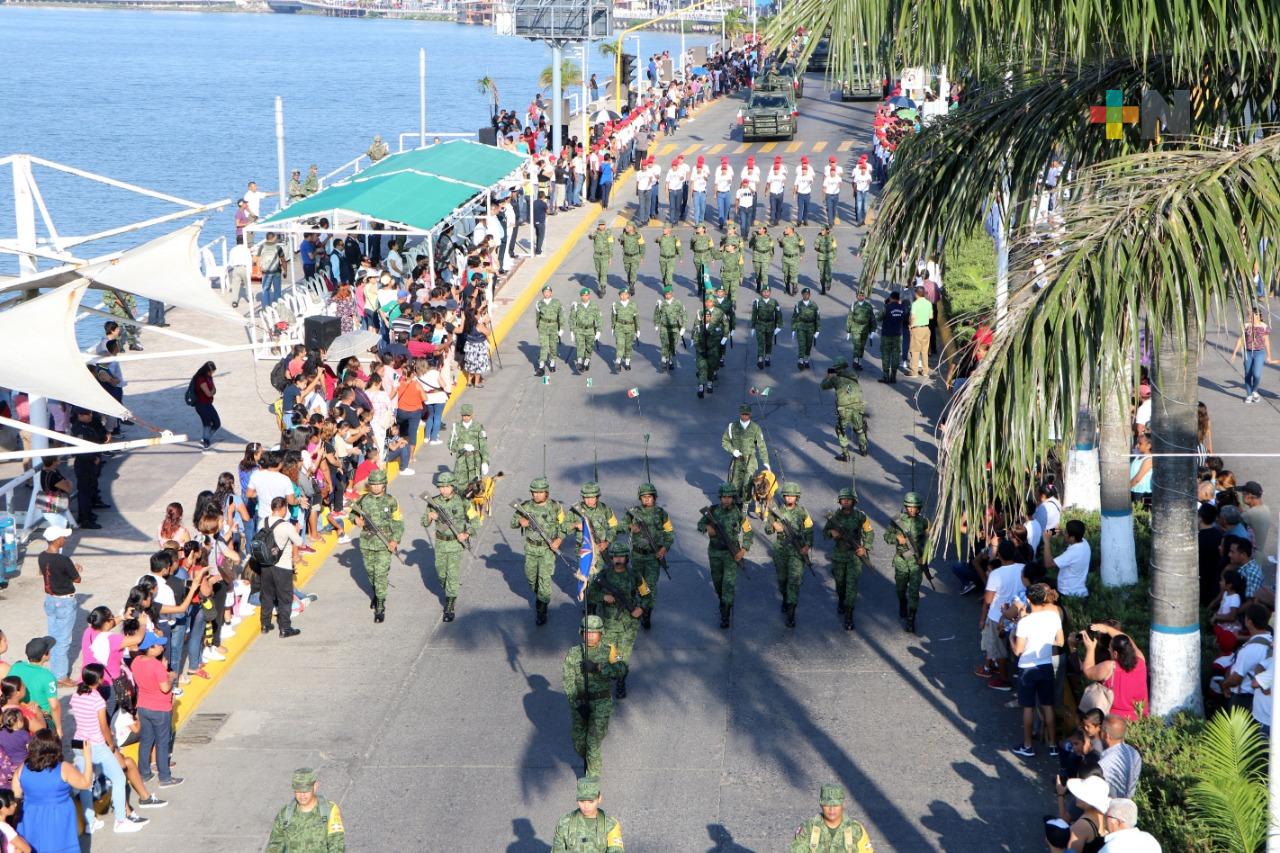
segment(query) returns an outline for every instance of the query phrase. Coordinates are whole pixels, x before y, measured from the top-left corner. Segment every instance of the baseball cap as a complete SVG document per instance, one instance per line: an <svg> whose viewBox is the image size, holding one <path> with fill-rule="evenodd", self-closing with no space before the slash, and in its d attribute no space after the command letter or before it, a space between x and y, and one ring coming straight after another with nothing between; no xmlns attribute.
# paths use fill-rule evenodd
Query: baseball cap
<svg viewBox="0 0 1280 853"><path fill-rule="evenodd" d="M139 646L139 651L145 651L154 646L163 646L167 644L167 640L163 637L152 632L148 631L144 636Z"/></svg>
<svg viewBox="0 0 1280 853"><path fill-rule="evenodd" d="M52 525L43 532L43 538L48 542L56 541L57 539L69 537L73 531L69 528L58 525Z"/></svg>
<svg viewBox="0 0 1280 853"><path fill-rule="evenodd" d="M55 639L50 636L45 636L34 638L27 643L25 649L26 656L28 660L37 660L43 657L53 648L56 643Z"/></svg>
<svg viewBox="0 0 1280 853"><path fill-rule="evenodd" d="M1066 821L1053 816L1045 816L1043 820L1046 838L1049 846L1059 849L1067 848L1070 841L1070 828Z"/></svg>

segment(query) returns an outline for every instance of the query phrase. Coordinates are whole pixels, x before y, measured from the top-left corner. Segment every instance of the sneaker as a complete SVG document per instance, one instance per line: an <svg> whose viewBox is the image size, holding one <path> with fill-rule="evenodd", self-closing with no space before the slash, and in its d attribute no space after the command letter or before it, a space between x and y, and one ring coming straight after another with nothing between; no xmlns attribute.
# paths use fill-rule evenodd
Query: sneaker
<svg viewBox="0 0 1280 853"><path fill-rule="evenodd" d="M173 687L171 692L173 696L177 697L181 697L183 694L183 688L176 686Z"/></svg>
<svg viewBox="0 0 1280 853"><path fill-rule="evenodd" d="M1035 757L1035 751L1033 747L1021 745L1017 745L1012 748L1012 752L1016 755L1024 757Z"/></svg>
<svg viewBox="0 0 1280 853"><path fill-rule="evenodd" d="M138 804L140 808L161 808L167 806L167 801L160 799L154 793L146 798L139 801Z"/></svg>
<svg viewBox="0 0 1280 853"><path fill-rule="evenodd" d="M1058 747L1055 745L1053 745L1048 747L1048 753L1049 757L1056 758L1058 757L1059 753Z"/></svg>
<svg viewBox="0 0 1280 853"><path fill-rule="evenodd" d="M114 824L114 832L118 834L129 833L140 831L148 820L135 815L122 821L116 821ZM132 817L138 817L137 821L133 820Z"/></svg>
<svg viewBox="0 0 1280 853"><path fill-rule="evenodd" d="M993 671L987 668L985 664L983 664L974 669L974 675L983 678L990 678L994 675Z"/></svg>
<svg viewBox="0 0 1280 853"><path fill-rule="evenodd" d="M200 669L195 670L190 673L193 676L206 679L210 679L210 675L207 672L202 666Z"/></svg>
<svg viewBox="0 0 1280 853"><path fill-rule="evenodd" d="M977 585L970 581L965 584L961 591L960 595L967 595L977 589Z"/></svg>
<svg viewBox="0 0 1280 853"><path fill-rule="evenodd" d="M210 647L205 650L204 655L204 659L206 662L213 661L226 661L226 656L214 648Z"/></svg>
<svg viewBox="0 0 1280 853"><path fill-rule="evenodd" d="M1001 691L1008 692L1012 691L1012 684L1009 682L997 676L992 678L988 685L990 688Z"/></svg>
<svg viewBox="0 0 1280 853"><path fill-rule="evenodd" d="M93 834L105 827L104 821L100 819L95 818L91 821L86 820L86 825L85 830L87 834Z"/></svg>
<svg viewBox="0 0 1280 853"><path fill-rule="evenodd" d="M399 472L400 476L405 476L407 477L412 476L416 473L413 468L402 468Z"/></svg>
<svg viewBox="0 0 1280 853"><path fill-rule="evenodd" d="M184 780L183 777L173 776L169 781L161 781L158 786L163 789L176 787L182 784Z"/></svg>
<svg viewBox="0 0 1280 853"><path fill-rule="evenodd" d="M347 534L343 533L337 540L338 544L349 544L352 540Z"/></svg>
<svg viewBox="0 0 1280 853"><path fill-rule="evenodd" d="M430 445L434 445L436 446L441 445L445 442L439 439L437 439L429 442Z"/></svg>

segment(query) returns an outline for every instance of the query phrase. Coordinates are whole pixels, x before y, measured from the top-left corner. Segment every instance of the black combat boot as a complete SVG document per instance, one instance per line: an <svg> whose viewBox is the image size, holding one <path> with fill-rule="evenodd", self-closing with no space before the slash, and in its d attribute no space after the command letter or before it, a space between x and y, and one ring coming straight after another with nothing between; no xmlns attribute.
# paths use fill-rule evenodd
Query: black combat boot
<svg viewBox="0 0 1280 853"><path fill-rule="evenodd" d="M731 614L732 606L723 604L720 605L720 628L725 629L729 628L731 623Z"/></svg>
<svg viewBox="0 0 1280 853"><path fill-rule="evenodd" d="M375 608L374 619L374 623L383 623L385 620L385 601L381 600L377 600Z"/></svg>
<svg viewBox="0 0 1280 853"><path fill-rule="evenodd" d="M756 364L757 362L757 369L764 369L764 362L763 358L758 358Z"/></svg>
<svg viewBox="0 0 1280 853"><path fill-rule="evenodd" d="M906 619L905 631L910 634L916 633L915 623L916 619L916 611L910 611L907 616Z"/></svg>
<svg viewBox="0 0 1280 853"><path fill-rule="evenodd" d="M837 614L842 616L845 612L845 607L842 601L838 600L837 603Z"/></svg>
<svg viewBox="0 0 1280 853"><path fill-rule="evenodd" d="M375 609L377 605L377 601L376 596L372 595L370 597L370 609Z"/></svg>
<svg viewBox="0 0 1280 853"><path fill-rule="evenodd" d="M535 624L540 626L547 622L547 602L537 601L535 604L536 617L535 618Z"/></svg>
<svg viewBox="0 0 1280 853"><path fill-rule="evenodd" d="M545 372L544 364L540 362L535 369L535 377L542 377Z"/></svg>
<svg viewBox="0 0 1280 853"><path fill-rule="evenodd" d="M907 617L907 601L905 595L900 593L898 597L899 609L899 618L903 619Z"/></svg>
<svg viewBox="0 0 1280 853"><path fill-rule="evenodd" d="M453 622L455 615L454 610L456 599L455 597L447 597L442 618L444 622Z"/></svg>
<svg viewBox="0 0 1280 853"><path fill-rule="evenodd" d="M702 400L705 396L705 384L699 384L697 392L697 397Z"/></svg>
<svg viewBox="0 0 1280 853"><path fill-rule="evenodd" d="M843 450L838 454L834 457L837 461L844 462L848 462L850 458L848 454L847 450Z"/></svg>
<svg viewBox="0 0 1280 853"><path fill-rule="evenodd" d="M845 612L843 626L846 631L854 631L854 616L852 607Z"/></svg>
<svg viewBox="0 0 1280 853"><path fill-rule="evenodd" d="M651 620L652 608L646 608L643 613L641 619L641 625L646 630L651 630Z"/></svg>
<svg viewBox="0 0 1280 853"><path fill-rule="evenodd" d="M793 604L788 607L786 611L786 627L792 628L796 627L796 605Z"/></svg>
<svg viewBox="0 0 1280 853"><path fill-rule="evenodd" d="M615 698L620 700L626 697L627 693L625 676L622 678L617 680L615 690Z"/></svg>
<svg viewBox="0 0 1280 853"><path fill-rule="evenodd" d="M296 636L301 633L301 629L291 627L289 628L281 628L279 634L280 638L288 638Z"/></svg>

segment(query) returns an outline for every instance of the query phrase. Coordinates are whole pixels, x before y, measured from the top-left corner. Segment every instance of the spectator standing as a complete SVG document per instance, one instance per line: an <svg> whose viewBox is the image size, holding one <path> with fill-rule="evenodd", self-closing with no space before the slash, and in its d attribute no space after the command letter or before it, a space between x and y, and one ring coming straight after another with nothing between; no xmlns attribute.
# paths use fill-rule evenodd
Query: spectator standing
<svg viewBox="0 0 1280 853"><path fill-rule="evenodd" d="M151 753L155 749L160 788L176 787L184 780L171 774L170 757L173 741L173 681L162 658L166 643L162 637L148 632L139 646L139 655L134 658L132 671L138 694L138 720L141 726L139 738L139 769L143 779L148 781L152 774Z"/></svg>
<svg viewBox="0 0 1280 853"><path fill-rule="evenodd" d="M1269 328L1263 319L1261 310L1255 306L1251 313L1249 321L1244 324L1241 336L1233 350L1232 361L1239 355L1241 349L1244 348L1244 403L1256 403L1260 398L1259 390L1262 377L1263 364L1273 364L1269 334Z"/></svg>
<svg viewBox="0 0 1280 853"><path fill-rule="evenodd" d="M611 189L614 181L614 167L611 154L606 153L601 164L598 181L598 188L599 198L602 209L608 209Z"/></svg>
<svg viewBox="0 0 1280 853"><path fill-rule="evenodd" d="M1239 492L1246 507L1241 513L1242 520L1249 528L1253 535L1254 551L1266 553L1272 517L1272 512L1263 501L1263 490L1261 485L1255 481L1249 481L1239 488Z"/></svg>
<svg viewBox="0 0 1280 853"><path fill-rule="evenodd" d="M279 558L271 565L258 565L261 580L260 605L261 633L268 633L273 629L272 618L273 608L276 613L280 636L285 639L301 634L300 629L291 627L291 609L293 604L294 566L302 540L296 528L288 519L288 504L284 497L275 497L271 503L271 514L265 529L270 530L279 551Z"/></svg>
<svg viewBox="0 0 1280 853"><path fill-rule="evenodd" d="M1253 547L1251 542L1242 536L1232 534L1230 529L1222 540L1227 551L1227 566L1240 572L1246 583L1245 599L1249 600L1255 597L1262 585L1263 577L1261 568L1253 558ZM1234 507L1227 507L1219 514L1222 518L1238 517L1239 513Z"/></svg>
<svg viewBox="0 0 1280 853"><path fill-rule="evenodd" d="M1081 643L1086 647L1082 673L1090 680L1101 683L1112 692L1111 714L1127 720L1134 720L1149 714L1148 687L1148 673L1144 654L1131 639L1119 629L1103 623L1092 623L1087 631L1081 632ZM1097 661L1098 634L1110 636L1110 660Z"/></svg>
<svg viewBox="0 0 1280 853"><path fill-rule="evenodd" d="M1149 505L1151 499L1152 489L1153 463L1151 438L1144 432L1138 435L1130 465L1130 483L1131 501L1136 504Z"/></svg>
<svg viewBox="0 0 1280 853"><path fill-rule="evenodd" d="M82 567L63 554L62 550L71 531L61 527L49 527L42 533L47 543L45 552L39 555L37 562L44 584L45 599L44 606L49 634L55 642L50 653L49 666L60 686L68 687L74 684L69 678L71 639L77 616L76 585L80 583Z"/></svg>
<svg viewBox="0 0 1280 853"><path fill-rule="evenodd" d="M999 565L988 573L979 620L979 626L984 662L974 673L980 677L990 678L989 686L993 689L1007 691L1012 689L1009 673L1007 649L1001 631L1002 609L1021 591L1023 564L1016 561L1016 548L1010 539L1001 539L995 547Z"/></svg>
<svg viewBox="0 0 1280 853"><path fill-rule="evenodd" d="M929 375L930 324L934 316L933 306L926 296L924 287L915 287L915 297L910 306L910 348L908 354L906 376L916 375L927 379Z"/></svg>
<svg viewBox="0 0 1280 853"><path fill-rule="evenodd" d="M282 297L282 274L287 269L288 260L284 248L279 244L276 232L267 232L264 244L259 248L258 257L262 283L262 307L268 307Z"/></svg>
<svg viewBox="0 0 1280 853"><path fill-rule="evenodd" d="M88 790L93 784L93 772L83 772L74 764L63 760L63 744L53 732L44 729L33 736L25 763L18 770L13 779L13 793L23 800L23 816L18 826L18 832L34 850L40 853L78 853L81 849L76 826L76 805L71 795L72 789ZM105 826L101 820L94 819L85 828L90 833ZM90 748L87 744L81 747L86 768L91 763Z"/></svg>
<svg viewBox="0 0 1280 853"><path fill-rule="evenodd" d="M165 514L159 528L157 537L159 546L163 548L167 542L173 541L180 545L184 544L191 539L191 535L183 523L183 508L181 503L171 502L166 508Z"/></svg>
<svg viewBox="0 0 1280 853"><path fill-rule="evenodd" d="M453 388L452 382L439 357L427 359L427 369L420 374L419 379L422 386L425 409L425 437L428 444L439 445L443 443L439 436L444 408Z"/></svg>
<svg viewBox="0 0 1280 853"><path fill-rule="evenodd" d="M1057 595L1047 584L1037 583L1028 588L1027 595L1030 611L1018 619L1012 642L1012 651L1019 656L1018 700L1023 712L1023 741L1020 748L1015 747L1014 753L1028 758L1036 754L1032 740L1035 711L1038 707L1044 723L1043 737L1049 745L1049 756L1057 757L1055 730L1055 679L1053 661L1054 648L1065 646L1061 615L1057 605Z"/></svg>
<svg viewBox="0 0 1280 853"><path fill-rule="evenodd" d="M235 237L236 244L244 244L244 230L252 221L252 215L249 209L248 201L242 198L237 201L237 209L234 215Z"/></svg>
<svg viewBox="0 0 1280 853"><path fill-rule="evenodd" d="M110 783L115 833L132 833L138 831L149 821L129 809L127 801L128 790L124 770L116 756L118 751L108 717L106 703L99 691L104 672L101 664L89 664L83 668L81 679L69 704L71 713L76 723L76 737L83 742L87 755L77 759L77 767L93 776L102 771ZM86 789L78 795L88 824L94 819L92 798Z"/></svg>
<svg viewBox="0 0 1280 853"><path fill-rule="evenodd" d="M1254 671L1250 677L1250 683L1254 691L1254 698L1251 709L1251 713L1261 729L1264 737L1269 737L1272 720L1272 692L1274 687L1275 665L1274 653L1263 661L1262 665Z"/></svg>
<svg viewBox="0 0 1280 853"><path fill-rule="evenodd" d="M533 205L533 222L535 233L534 255L541 256L545 238L547 216L549 207L546 193L540 190Z"/></svg>
<svg viewBox="0 0 1280 853"><path fill-rule="evenodd" d="M1052 543L1048 538L1044 538L1043 559L1046 570L1056 567L1058 571L1057 588L1060 595L1080 597L1087 597L1088 591L1086 583L1092 557L1090 544L1085 540L1085 527L1083 522L1076 519L1067 522L1065 529L1066 549L1055 558L1052 553Z"/></svg>
<svg viewBox="0 0 1280 853"><path fill-rule="evenodd" d="M54 638L46 636L32 639L25 647L26 660L13 663L5 680L16 678L25 689L26 701L34 704L43 715L45 725L50 728L60 737L62 733L61 716L61 706L57 699L57 679L48 667L49 654L55 643ZM21 695L16 698L21 705Z"/></svg>
<svg viewBox="0 0 1280 853"><path fill-rule="evenodd" d="M213 376L217 366L213 361L206 361L192 378L192 388L195 402L194 407L202 425L202 450L209 450L212 445L212 439L221 426L220 417L214 405L214 398L216 394L216 387Z"/></svg>

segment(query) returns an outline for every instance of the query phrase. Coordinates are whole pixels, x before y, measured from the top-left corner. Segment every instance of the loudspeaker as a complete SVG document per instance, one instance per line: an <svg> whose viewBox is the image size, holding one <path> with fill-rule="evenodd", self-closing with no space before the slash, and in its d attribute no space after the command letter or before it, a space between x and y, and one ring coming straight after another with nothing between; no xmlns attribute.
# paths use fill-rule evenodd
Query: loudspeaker
<svg viewBox="0 0 1280 853"><path fill-rule="evenodd" d="M307 350L322 349L327 350L332 343L341 333L341 326L339 318L327 316L311 316L304 319L304 342Z"/></svg>
<svg viewBox="0 0 1280 853"><path fill-rule="evenodd" d="M490 126L478 128L477 134L479 142L486 145L497 146L497 129Z"/></svg>

